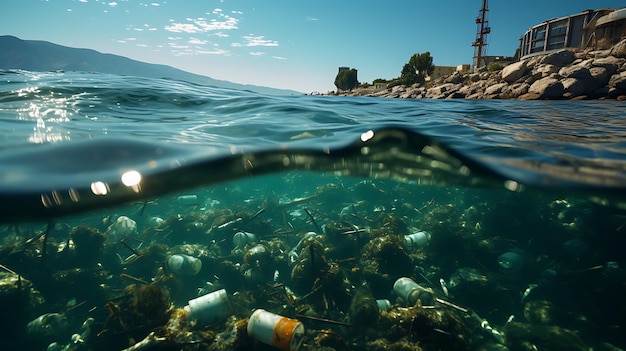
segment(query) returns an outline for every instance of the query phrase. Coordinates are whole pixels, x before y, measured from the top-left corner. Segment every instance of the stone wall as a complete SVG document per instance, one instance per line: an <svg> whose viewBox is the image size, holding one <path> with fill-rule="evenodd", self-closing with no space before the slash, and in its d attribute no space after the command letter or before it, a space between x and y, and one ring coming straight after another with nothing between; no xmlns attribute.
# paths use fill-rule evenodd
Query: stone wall
<svg viewBox="0 0 626 351"><path fill-rule="evenodd" d="M415 98L448 99L453 98L476 99L514 99L525 100L544 99L548 100L571 99L609 99L626 100L626 39L609 49L601 51L576 52L565 50L531 58L508 65L500 71L468 74L455 73L435 82L431 88L398 86L368 95L391 98Z"/></svg>

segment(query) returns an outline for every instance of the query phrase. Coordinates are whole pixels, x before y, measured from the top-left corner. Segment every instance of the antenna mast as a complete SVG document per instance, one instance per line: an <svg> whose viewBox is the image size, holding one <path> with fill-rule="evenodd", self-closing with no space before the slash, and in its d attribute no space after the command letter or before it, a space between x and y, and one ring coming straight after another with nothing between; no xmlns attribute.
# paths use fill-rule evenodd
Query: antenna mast
<svg viewBox="0 0 626 351"><path fill-rule="evenodd" d="M487 0L482 0L482 7L479 12L479 16L477 17L475 21L477 25L476 40L470 45L474 46L473 67L476 72L483 64L484 56L486 56L487 36L490 32L490 28L488 24L488 7Z"/></svg>

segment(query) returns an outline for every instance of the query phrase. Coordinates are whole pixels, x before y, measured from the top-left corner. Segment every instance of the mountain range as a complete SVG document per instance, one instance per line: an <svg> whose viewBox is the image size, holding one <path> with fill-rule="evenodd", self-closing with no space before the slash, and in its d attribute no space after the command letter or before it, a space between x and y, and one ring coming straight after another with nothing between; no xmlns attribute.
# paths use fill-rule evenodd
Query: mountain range
<svg viewBox="0 0 626 351"><path fill-rule="evenodd" d="M165 78L185 81L193 83L240 90L247 90L270 95L300 95L304 93L291 90L278 89L260 86L240 84L191 73L165 65L145 63L121 56L102 53L91 49L73 48L60 45L45 41L29 40L23 40L13 36L0 36L0 69L19 69L31 71L81 71L138 76L152 78Z"/></svg>

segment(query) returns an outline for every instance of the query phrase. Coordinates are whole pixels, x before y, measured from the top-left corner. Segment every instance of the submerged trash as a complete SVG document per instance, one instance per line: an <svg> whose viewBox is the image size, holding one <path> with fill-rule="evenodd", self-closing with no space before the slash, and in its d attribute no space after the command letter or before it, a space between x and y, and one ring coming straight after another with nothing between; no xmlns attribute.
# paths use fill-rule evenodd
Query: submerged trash
<svg viewBox="0 0 626 351"><path fill-rule="evenodd" d="M498 263L502 269L510 273L519 272L522 268L524 264L524 258L519 254L515 252L506 252L499 256L498 257Z"/></svg>
<svg viewBox="0 0 626 351"><path fill-rule="evenodd" d="M616 302L626 291L621 249L626 228L626 216L611 215L605 222L603 211L577 211L571 200L567 220L578 224L563 226L558 213L543 210L554 206L552 199L531 198L535 206L528 206L528 194L485 195L461 189L442 191L413 184L371 180L321 179L301 196L283 196L281 189L265 190L265 183L308 184L301 174L288 174L271 181L253 182L236 189L229 186L197 190L197 198L210 198L214 206L183 208L175 195L150 204L134 203L115 212L132 213L134 218L96 213L38 225L0 226L4 239L0 254L4 270L0 275L0 297L20 326L13 328L6 317L3 341L15 334L17 342L2 349L28 348L61 351L147 350L158 349L231 351L280 349L321 350L524 350L557 345L541 339L541 333L555 334L566 346L595 348L625 344L618 331L625 320ZM26 336L26 324L44 311L60 311L68 327L39 341ZM572 218L578 213L591 213L597 220ZM63 325L62 317L48 317L51 324ZM117 219L114 223L102 223L102 217ZM81 328L81 322L90 319L89 328ZM527 213L515 206L537 209ZM537 237L526 236L535 229Z"/></svg>
<svg viewBox="0 0 626 351"><path fill-rule="evenodd" d="M421 248L427 244L430 239L431 235L429 233L422 231L407 235L404 236L405 244L406 244L408 248L416 249Z"/></svg>
<svg viewBox="0 0 626 351"><path fill-rule="evenodd" d="M433 294L432 289L428 289L421 286L411 279L407 277L401 277L394 283L393 288L394 293L402 299L409 307L420 301L421 304L428 304L432 303L433 299Z"/></svg>
<svg viewBox="0 0 626 351"><path fill-rule="evenodd" d="M265 344L270 345L285 351L298 351L303 341L304 331L304 327L302 323L296 319L292 319L269 312L263 309L257 309L251 314L247 327L248 335L256 339Z"/></svg>
<svg viewBox="0 0 626 351"><path fill-rule="evenodd" d="M199 273L202 267L202 261L198 258L183 254L175 254L167 257L167 266L168 270L177 275L189 276L196 275Z"/></svg>
<svg viewBox="0 0 626 351"><path fill-rule="evenodd" d="M191 300L189 300L188 305L184 307L188 319L197 321L202 325L209 325L226 318L233 313L232 306L227 293L225 289L221 289Z"/></svg>
<svg viewBox="0 0 626 351"><path fill-rule="evenodd" d="M68 323L66 316L60 313L46 313L29 322L26 327L28 335L35 338L48 338L57 336L67 331Z"/></svg>

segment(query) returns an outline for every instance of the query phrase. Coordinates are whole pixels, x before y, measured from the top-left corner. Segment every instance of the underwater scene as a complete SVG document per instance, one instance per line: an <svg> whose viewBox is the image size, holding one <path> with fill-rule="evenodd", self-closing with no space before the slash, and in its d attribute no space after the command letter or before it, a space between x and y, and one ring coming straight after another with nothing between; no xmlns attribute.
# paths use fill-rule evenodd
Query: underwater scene
<svg viewBox="0 0 626 351"><path fill-rule="evenodd" d="M44 73L6 71L0 93L0 269L0 347L4 350L347 350L620 350L626 347L626 274L624 249L626 245L626 104L613 101L524 102L512 101L431 101L302 96L274 97L172 81L82 73Z"/></svg>

